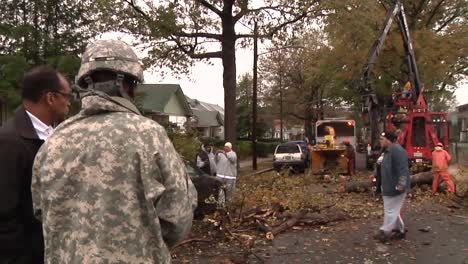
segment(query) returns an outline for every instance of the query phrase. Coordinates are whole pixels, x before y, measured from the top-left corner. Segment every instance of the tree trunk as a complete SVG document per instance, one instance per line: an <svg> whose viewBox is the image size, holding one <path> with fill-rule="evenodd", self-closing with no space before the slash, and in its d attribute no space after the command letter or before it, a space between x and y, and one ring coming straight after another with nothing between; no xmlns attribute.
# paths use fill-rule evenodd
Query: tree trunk
<svg viewBox="0 0 468 264"><path fill-rule="evenodd" d="M374 184L370 181L363 181L359 182L350 182L345 185L345 192L358 192L369 191L373 185ZM426 172L419 173L417 174L411 175L411 184L412 186L416 185L427 184L432 184L432 180L433 178L431 170Z"/></svg>
<svg viewBox="0 0 468 264"><path fill-rule="evenodd" d="M236 36L234 28L235 23L232 14L232 10L225 5L225 10L223 10L222 25L223 34L221 43L222 47L223 80L225 109L225 118L224 122L225 132L225 140L230 142L234 145L236 138L236 61L235 48Z"/></svg>
<svg viewBox="0 0 468 264"><path fill-rule="evenodd" d="M312 225L323 225L327 224L331 222L335 222L345 220L349 217L347 215L341 211L337 210L332 210L324 214L320 213L309 213L304 216L299 222L303 224Z"/></svg>

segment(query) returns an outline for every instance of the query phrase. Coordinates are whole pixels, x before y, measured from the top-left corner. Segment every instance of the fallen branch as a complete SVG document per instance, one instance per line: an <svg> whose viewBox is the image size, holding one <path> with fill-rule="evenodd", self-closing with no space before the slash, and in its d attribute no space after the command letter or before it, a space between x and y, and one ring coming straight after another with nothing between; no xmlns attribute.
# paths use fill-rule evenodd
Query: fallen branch
<svg viewBox="0 0 468 264"><path fill-rule="evenodd" d="M209 243L213 241L208 239L195 238L191 238L189 239L188 239L181 241L173 246L171 249L172 252L175 248L176 248L183 245L194 242L198 242Z"/></svg>
<svg viewBox="0 0 468 264"><path fill-rule="evenodd" d="M266 223L265 222L258 219L255 222L258 228L262 231L266 233L271 232L272 228Z"/></svg>
<svg viewBox="0 0 468 264"><path fill-rule="evenodd" d="M271 171L275 170L274 169L273 167L265 169L257 171L256 171L248 175L246 175L246 177L253 176L265 173Z"/></svg>
<svg viewBox="0 0 468 264"><path fill-rule="evenodd" d="M309 213L304 216L300 221L300 223L310 225L324 225L329 223L334 222L345 220L349 217L347 215L340 211L336 210L332 211L325 214L313 213Z"/></svg>
<svg viewBox="0 0 468 264"><path fill-rule="evenodd" d="M258 219L270 217L270 216L278 214L284 211L284 207L281 204L277 203L273 203L270 208L266 209L262 209L258 207L248 210L245 214L240 217L241 221L240 222L242 223L251 219Z"/></svg>
<svg viewBox="0 0 468 264"><path fill-rule="evenodd" d="M370 180L368 181L352 182L346 183L345 188L345 192L361 192L368 191L372 188L373 184ZM432 184L432 180L433 178L432 173L433 172L429 171L428 172L424 172L416 174L410 176L411 178L411 184L412 186L417 185L428 184Z"/></svg>
<svg viewBox="0 0 468 264"><path fill-rule="evenodd" d="M468 217L467 216L457 215L452 215L455 217L466 219L468 219Z"/></svg>
<svg viewBox="0 0 468 264"><path fill-rule="evenodd" d="M332 204L321 207L320 207L315 211L319 211L318 212L325 210L323 209L328 209L335 206L337 204L335 203Z"/></svg>
<svg viewBox="0 0 468 264"><path fill-rule="evenodd" d="M256 215L260 214L264 214L267 210L263 209L259 207L255 207L247 211L243 214L240 217L240 221L241 223L246 221L255 216Z"/></svg>
<svg viewBox="0 0 468 264"><path fill-rule="evenodd" d="M270 232L267 232L266 237L267 239L271 240L275 237L274 236L292 227L293 226L307 214L308 210L305 210L303 209L293 217L287 220L278 226L273 228Z"/></svg>

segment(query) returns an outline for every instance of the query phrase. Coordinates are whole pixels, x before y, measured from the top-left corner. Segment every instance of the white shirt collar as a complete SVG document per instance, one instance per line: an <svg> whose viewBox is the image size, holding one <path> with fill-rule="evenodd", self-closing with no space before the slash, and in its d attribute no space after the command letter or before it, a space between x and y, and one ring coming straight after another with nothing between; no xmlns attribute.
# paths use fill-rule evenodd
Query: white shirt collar
<svg viewBox="0 0 468 264"><path fill-rule="evenodd" d="M43 122L28 111L26 111L31 120L36 133L41 140L45 140L52 134L53 130L54 129L50 126L48 126L45 124Z"/></svg>

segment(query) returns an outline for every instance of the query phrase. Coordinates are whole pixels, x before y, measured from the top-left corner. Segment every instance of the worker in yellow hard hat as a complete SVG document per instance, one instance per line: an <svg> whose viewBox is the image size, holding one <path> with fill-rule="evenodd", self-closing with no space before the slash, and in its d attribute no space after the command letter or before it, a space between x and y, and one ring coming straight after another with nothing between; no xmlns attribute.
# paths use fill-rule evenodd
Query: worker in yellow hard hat
<svg viewBox="0 0 468 264"><path fill-rule="evenodd" d="M328 148L334 148L335 143L334 142L335 132L334 128L330 126L326 126L325 128L327 133L324 137L325 142Z"/></svg>
<svg viewBox="0 0 468 264"><path fill-rule="evenodd" d="M403 99L410 99L412 94L412 85L410 81L407 81L403 87L402 96Z"/></svg>

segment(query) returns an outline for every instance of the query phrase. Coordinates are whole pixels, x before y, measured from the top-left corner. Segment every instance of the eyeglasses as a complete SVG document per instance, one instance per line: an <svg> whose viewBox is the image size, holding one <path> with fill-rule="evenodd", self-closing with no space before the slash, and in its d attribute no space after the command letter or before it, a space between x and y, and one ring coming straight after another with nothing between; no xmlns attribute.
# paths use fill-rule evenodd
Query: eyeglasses
<svg viewBox="0 0 468 264"><path fill-rule="evenodd" d="M58 91L52 91L52 93L54 93L62 95L65 99L70 100L73 98L73 94L71 93L66 93Z"/></svg>

